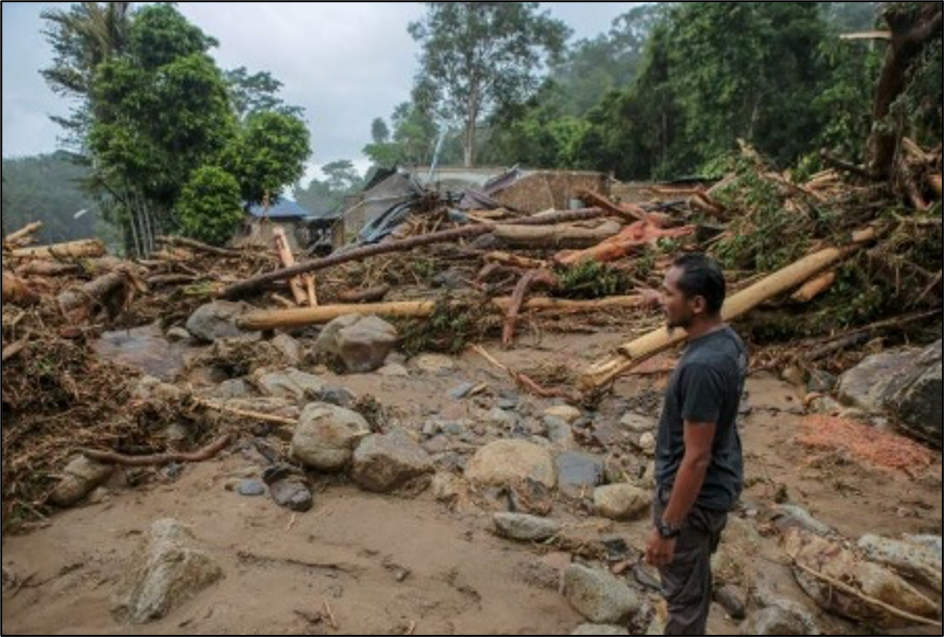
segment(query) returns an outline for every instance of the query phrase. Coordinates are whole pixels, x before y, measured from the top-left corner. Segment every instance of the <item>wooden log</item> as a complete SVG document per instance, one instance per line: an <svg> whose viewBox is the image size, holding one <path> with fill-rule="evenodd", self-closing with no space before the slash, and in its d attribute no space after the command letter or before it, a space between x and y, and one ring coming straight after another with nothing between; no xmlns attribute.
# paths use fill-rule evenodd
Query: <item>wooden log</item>
<svg viewBox="0 0 945 637"><path fill-rule="evenodd" d="M39 297L23 279L3 269L2 274L2 299L3 303L11 303L17 305L32 305L39 301Z"/></svg>
<svg viewBox="0 0 945 637"><path fill-rule="evenodd" d="M28 224L22 228L11 233L6 236L3 241L4 245L12 248L26 246L34 240L34 236L43 226L43 222L39 221L35 221Z"/></svg>
<svg viewBox="0 0 945 637"><path fill-rule="evenodd" d="M58 276L66 274L73 274L81 271L81 265L74 262L50 261L36 259L27 261L15 269L18 276Z"/></svg>
<svg viewBox="0 0 945 637"><path fill-rule="evenodd" d="M285 280L297 275L320 270L351 261L358 261L384 254L409 251L418 247L440 243L447 243L491 233L495 225L483 223L411 237L404 239L394 240L334 253L326 257L301 263L291 268L287 268L259 275L230 286L223 293L223 298L237 299L257 291L272 283ZM612 214L598 208L561 211L539 217L532 217L516 220L514 225L546 225L598 218Z"/></svg>
<svg viewBox="0 0 945 637"><path fill-rule="evenodd" d="M526 269L543 268L548 264L544 261L540 260L500 251L493 251L483 255L483 260L488 263L498 263L503 265Z"/></svg>
<svg viewBox="0 0 945 637"><path fill-rule="evenodd" d="M823 249L800 260L772 274L727 299L722 309L723 320L731 321L747 313L762 303L787 292L832 266L876 237L875 229L869 228L853 234L851 245ZM590 393L598 391L616 378L653 356L684 341L686 337L684 330L669 330L663 327L617 348L617 354L594 364L583 374L580 382L583 390Z"/></svg>
<svg viewBox="0 0 945 637"><path fill-rule="evenodd" d="M556 255L554 260L561 265L571 265L588 261L596 261L602 263L618 260L628 255L635 248L661 237L679 237L689 235L695 230L694 226L688 226L663 229L653 225L646 221L637 221L625 227L617 234L608 238L596 245L584 250L563 252Z"/></svg>
<svg viewBox="0 0 945 637"><path fill-rule="evenodd" d="M493 234L504 243L516 247L541 248L585 248L598 244L602 241L620 232L621 227L619 223L613 222L607 222L595 228L586 228L563 224L543 226L495 225Z"/></svg>
<svg viewBox="0 0 945 637"><path fill-rule="evenodd" d="M288 242L284 229L280 226L275 226L272 231L275 246L281 265L286 268L294 266L296 261ZM305 284L298 275L289 279L289 287L296 304L299 306L305 306L307 298Z"/></svg>
<svg viewBox="0 0 945 637"><path fill-rule="evenodd" d="M0 354L0 362L5 362L19 355L25 348L28 342L28 337L24 337L4 347L3 348Z"/></svg>
<svg viewBox="0 0 945 637"><path fill-rule="evenodd" d="M343 291L338 294L338 300L342 303L355 303L376 302L381 301L390 290L390 286L385 284L379 285L357 290L349 290Z"/></svg>
<svg viewBox="0 0 945 637"><path fill-rule="evenodd" d="M943 179L942 174L938 173L932 173L928 175L929 184L938 199L941 200L943 196Z"/></svg>
<svg viewBox="0 0 945 637"><path fill-rule="evenodd" d="M641 207L633 204L626 204L618 205L602 195L585 189L578 189L575 193L578 197L588 205L597 207L610 212L615 215L630 221L644 220L648 217Z"/></svg>
<svg viewBox="0 0 945 637"><path fill-rule="evenodd" d="M117 294L124 295L127 286L130 282L130 277L126 272L117 271L108 273L90 281L78 288L67 290L59 294L57 301L60 308L65 315L76 320L84 319L93 313L98 307L107 307Z"/></svg>
<svg viewBox="0 0 945 637"><path fill-rule="evenodd" d="M87 239L63 243L32 247L18 248L11 251L11 256L18 258L31 258L35 259L50 258L57 258L61 259L102 257L105 253L105 247L99 239Z"/></svg>
<svg viewBox="0 0 945 637"><path fill-rule="evenodd" d="M437 305L436 301L422 300L420 301L398 301L375 303L325 305L314 308L293 308L282 310L271 310L249 313L238 321L239 328L246 330L266 330L282 328L304 327L328 322L340 316L351 314L390 316L425 317L433 313ZM610 297L592 300L576 300L539 297L526 300L521 307L525 311L573 312L589 312L616 308L634 309L642 306L642 297L634 295ZM507 311L512 302L511 297L498 297L491 300L498 310Z"/></svg>
<svg viewBox="0 0 945 637"><path fill-rule="evenodd" d="M208 244L189 238L177 236L161 236L157 237L157 244L173 247L183 247L217 256L230 257L239 257L243 255L243 252L237 250L208 245Z"/></svg>
<svg viewBox="0 0 945 637"><path fill-rule="evenodd" d="M528 271L521 277L514 290L507 310L502 333L502 343L504 348L510 348L513 343L516 325L525 297L531 289L540 286L553 289L559 288L560 284L558 277L548 270L541 269Z"/></svg>
<svg viewBox="0 0 945 637"><path fill-rule="evenodd" d="M805 303L809 302L830 288L833 284L836 278L836 272L832 270L811 279L804 284L791 296L791 300L797 303Z"/></svg>

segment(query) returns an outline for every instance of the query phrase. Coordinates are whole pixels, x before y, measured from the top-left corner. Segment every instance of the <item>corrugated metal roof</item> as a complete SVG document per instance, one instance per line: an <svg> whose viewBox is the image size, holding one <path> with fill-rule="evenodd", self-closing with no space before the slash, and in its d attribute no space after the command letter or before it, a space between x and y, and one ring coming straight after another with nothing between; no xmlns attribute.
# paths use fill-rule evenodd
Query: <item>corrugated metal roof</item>
<svg viewBox="0 0 945 637"><path fill-rule="evenodd" d="M292 200L280 197L275 202L271 203L267 212L264 206L260 204L251 204L248 208L248 212L253 216L259 218L268 217L273 219L280 218L304 218L311 217L312 213L301 206L296 202Z"/></svg>

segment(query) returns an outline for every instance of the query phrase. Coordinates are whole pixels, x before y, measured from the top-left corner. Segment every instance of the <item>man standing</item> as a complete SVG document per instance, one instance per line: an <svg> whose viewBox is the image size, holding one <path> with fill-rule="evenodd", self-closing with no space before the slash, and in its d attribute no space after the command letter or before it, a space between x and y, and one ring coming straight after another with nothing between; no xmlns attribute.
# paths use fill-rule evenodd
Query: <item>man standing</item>
<svg viewBox="0 0 945 637"><path fill-rule="evenodd" d="M678 257L665 277L662 300L670 329L683 329L687 336L686 348L668 383L659 424L656 464L657 491L654 503L654 527L647 546L647 561L660 570L663 593L669 607L666 635L704 635L712 597L711 556L716 550L728 516L741 494L743 482L742 448L736 421L747 368L747 354L741 339L721 319L721 308L727 292L723 275L717 263L702 254L688 254Z"/></svg>

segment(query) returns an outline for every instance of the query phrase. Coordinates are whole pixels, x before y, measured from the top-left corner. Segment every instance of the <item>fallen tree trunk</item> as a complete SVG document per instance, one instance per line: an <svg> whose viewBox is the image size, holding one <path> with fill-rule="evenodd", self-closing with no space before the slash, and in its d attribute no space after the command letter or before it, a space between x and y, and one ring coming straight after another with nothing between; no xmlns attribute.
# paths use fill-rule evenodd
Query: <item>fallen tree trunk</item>
<svg viewBox="0 0 945 637"><path fill-rule="evenodd" d="M804 284L791 296L791 300L798 303L805 303L809 302L830 288L833 284L836 278L836 272L831 270L808 281Z"/></svg>
<svg viewBox="0 0 945 637"><path fill-rule="evenodd" d="M104 307L113 309L116 296L120 295L123 303L127 286L130 282L128 273L120 271L105 274L86 283L77 289L66 290L58 295L57 301L60 308L67 317L76 320L81 320L91 315L97 308Z"/></svg>
<svg viewBox="0 0 945 637"><path fill-rule="evenodd" d="M161 236L156 239L158 244L174 247L183 247L210 254L217 256L232 257L237 257L242 256L242 252L236 250L212 246L196 240L184 237L176 236Z"/></svg>
<svg viewBox="0 0 945 637"><path fill-rule="evenodd" d="M33 241L35 235L43 226L42 221L36 221L28 224L22 228L7 235L3 240L4 246L11 248L21 247L27 245Z"/></svg>
<svg viewBox="0 0 945 637"><path fill-rule="evenodd" d="M578 189L575 194L586 204L594 206L610 212L617 216L631 221L646 220L648 215L638 206L631 204L618 205L608 199L602 195L585 189Z"/></svg>
<svg viewBox="0 0 945 637"><path fill-rule="evenodd" d="M598 244L602 241L617 234L621 229L620 223L603 223L596 228L585 228L564 224L545 226L499 225L494 226L493 234L505 244L516 247L541 248L569 248L576 249L585 248Z"/></svg>
<svg viewBox="0 0 945 637"><path fill-rule="evenodd" d="M22 248L18 248L11 251L11 256L18 258L59 258L63 259L74 258L85 258L100 257L105 254L104 244L97 239L87 239L64 243Z"/></svg>
<svg viewBox="0 0 945 637"><path fill-rule="evenodd" d="M381 303L373 303L324 305L314 308L294 308L282 310L270 310L250 313L238 320L238 325L241 329L258 331L285 328L301 327L325 323L344 315L351 314L414 317L425 317L433 314L437 305L437 301L393 301ZM592 300L572 300L541 297L527 300L522 305L522 310L532 311L579 312L618 308L633 309L642 306L642 296L618 296ZM500 311L507 311L512 303L511 297L498 297L491 301Z"/></svg>
<svg viewBox="0 0 945 637"><path fill-rule="evenodd" d="M491 233L495 225L483 223L398 240L394 240L335 253L326 257L302 263L295 266L256 276L231 286L223 291L223 298L234 300L259 290L272 283L285 280L297 275L309 272L313 272L351 261L357 261L384 254L408 251L418 247L440 243L447 243L466 238L472 238ZM538 217L532 217L516 220L515 225L549 225L608 216L612 213L596 208L568 211L560 211Z"/></svg>
<svg viewBox="0 0 945 637"><path fill-rule="evenodd" d="M500 251L493 251L483 255L483 260L487 263L493 263L525 269L542 268L548 264L544 261Z"/></svg>
<svg viewBox="0 0 945 637"><path fill-rule="evenodd" d="M694 230L694 226L688 226L677 228L662 229L646 221L636 221L623 229L617 234L588 249L577 251L566 251L555 256L555 261L561 265L571 265L588 261L594 261L604 263L618 260L628 255L634 248L647 243L661 237L679 237L691 234Z"/></svg>
<svg viewBox="0 0 945 637"><path fill-rule="evenodd" d="M72 274L78 272L81 268L80 264L72 262L51 261L37 260L31 260L16 268L16 274L20 276L59 276L65 274Z"/></svg>
<svg viewBox="0 0 945 637"><path fill-rule="evenodd" d="M296 261L290 247L284 229L281 227L277 226L273 228L273 234L275 246L281 265L286 268L294 266ZM306 285L300 276L296 276L289 279L289 287L297 306L304 306L307 300ZM318 303L308 303L313 306Z"/></svg>
<svg viewBox="0 0 945 637"><path fill-rule="evenodd" d="M3 303L10 303L18 305L31 305L37 302L39 299L38 295L33 291L27 283L15 275L3 269L2 274L2 299Z"/></svg>
<svg viewBox="0 0 945 637"><path fill-rule="evenodd" d="M790 291L860 248L861 244L871 241L876 238L876 232L871 228L854 234L852 244L842 247L830 247L810 255L770 275L727 299L722 309L723 320L729 321L740 317L766 301ZM617 348L617 355L592 365L581 378L582 391L591 393L599 390L621 375L653 356L684 341L685 333L681 330L669 331L665 326Z"/></svg>

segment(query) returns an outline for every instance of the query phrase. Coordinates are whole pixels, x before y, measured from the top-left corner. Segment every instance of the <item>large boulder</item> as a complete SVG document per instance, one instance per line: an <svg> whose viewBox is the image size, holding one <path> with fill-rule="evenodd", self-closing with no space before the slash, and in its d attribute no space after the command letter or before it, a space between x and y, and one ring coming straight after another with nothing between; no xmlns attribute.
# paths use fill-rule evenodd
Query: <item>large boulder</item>
<svg viewBox="0 0 945 637"><path fill-rule="evenodd" d="M363 439L353 453L352 477L357 484L368 491L383 493L404 489L412 491L427 486L435 469L432 459L426 451L404 431L394 431L388 434L373 434Z"/></svg>
<svg viewBox="0 0 945 637"><path fill-rule="evenodd" d="M333 320L324 327L315 344L315 351L320 356L341 364L346 371L356 373L370 372L382 366L386 358L398 340L396 327L376 316L344 315Z"/></svg>
<svg viewBox="0 0 945 637"><path fill-rule="evenodd" d="M466 478L479 486L492 486L501 487L531 479L550 489L556 485L556 474L554 461L549 450L536 444L520 440L499 440L488 444L478 450L468 463L466 470Z"/></svg>
<svg viewBox="0 0 945 637"><path fill-rule="evenodd" d="M861 409L873 413L885 412L892 416L903 433L941 448L943 443L943 371L942 352L943 342L940 340L925 348L905 348L887 351L867 357L860 364L844 373L839 380L839 393L842 399Z"/></svg>
<svg viewBox="0 0 945 637"><path fill-rule="evenodd" d="M224 338L230 338L239 336L243 333L237 326L237 321L252 308L247 303L218 300L201 306L191 314L186 323L186 329L192 336L202 341L211 342Z"/></svg>
<svg viewBox="0 0 945 637"><path fill-rule="evenodd" d="M176 605L191 598L220 578L223 572L209 554L196 546L193 534L186 526L173 519L162 519L153 523L149 531L146 543L135 557L128 572L120 586L114 600L113 613L121 621L139 624L163 618Z"/></svg>
<svg viewBox="0 0 945 637"><path fill-rule="evenodd" d="M294 432L290 447L292 457L311 468L327 472L340 471L348 465L352 458L353 452L359 441L370 433L370 428L366 420L358 413L342 407L325 403L313 403L304 408Z"/></svg>
<svg viewBox="0 0 945 637"><path fill-rule="evenodd" d="M71 460L63 470L61 479L49 496L49 500L57 506L64 507L72 506L80 501L109 478L113 472L114 467L111 465L99 463L81 455Z"/></svg>
<svg viewBox="0 0 945 637"><path fill-rule="evenodd" d="M645 516L649 510L652 499L652 494L631 484L622 483L602 486L595 489L593 496L595 512L602 517L622 521L636 520Z"/></svg>
<svg viewBox="0 0 945 637"><path fill-rule="evenodd" d="M577 564L572 564L566 569L564 578L565 594L572 607L589 621L599 624L625 624L641 610L642 602L640 596L622 581L609 572L590 568Z"/></svg>

